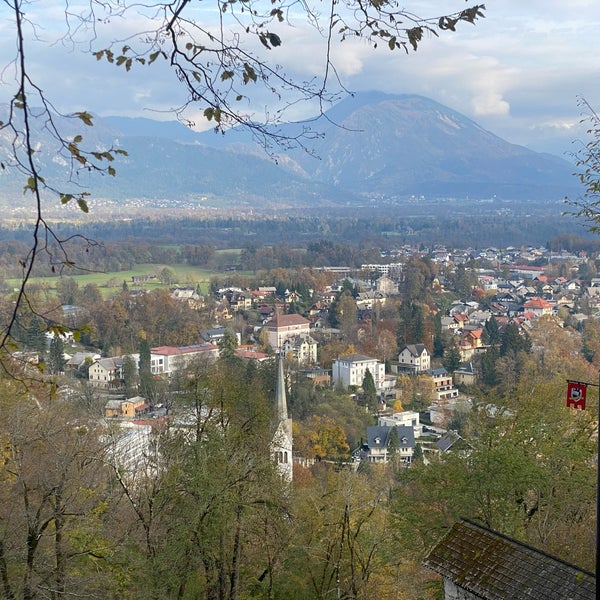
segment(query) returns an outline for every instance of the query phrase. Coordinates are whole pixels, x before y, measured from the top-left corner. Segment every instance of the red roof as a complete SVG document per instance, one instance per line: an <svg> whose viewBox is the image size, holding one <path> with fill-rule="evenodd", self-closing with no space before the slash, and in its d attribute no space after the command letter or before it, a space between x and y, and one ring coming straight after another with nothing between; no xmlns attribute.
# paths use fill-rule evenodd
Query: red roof
<svg viewBox="0 0 600 600"><path fill-rule="evenodd" d="M524 303L523 307L526 309L547 309L552 308L552 304L542 298L538 297L532 297L531 299Z"/></svg>
<svg viewBox="0 0 600 600"><path fill-rule="evenodd" d="M308 325L309 321L305 318L298 314L277 314L265 324L269 327L277 327L275 328L286 327L296 325Z"/></svg>

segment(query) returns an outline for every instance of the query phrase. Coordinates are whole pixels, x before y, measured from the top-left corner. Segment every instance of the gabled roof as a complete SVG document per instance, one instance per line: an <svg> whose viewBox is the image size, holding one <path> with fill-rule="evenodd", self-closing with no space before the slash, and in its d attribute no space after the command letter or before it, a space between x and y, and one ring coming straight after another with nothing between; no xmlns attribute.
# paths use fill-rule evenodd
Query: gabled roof
<svg viewBox="0 0 600 600"><path fill-rule="evenodd" d="M386 448L389 443L389 438L393 429L396 429L398 436L398 448L415 448L414 430L412 426L401 425L385 426L376 425L367 427L367 444L370 449L377 449Z"/></svg>
<svg viewBox="0 0 600 600"><path fill-rule="evenodd" d="M537 296L532 298L523 304L524 309L550 309L553 305L542 298Z"/></svg>
<svg viewBox="0 0 600 600"><path fill-rule="evenodd" d="M457 586L484 600L528 599L561 600L591 600L596 598L596 583L594 575L515 540L467 520L455 523L449 532L431 551L422 564L450 580Z"/></svg>
<svg viewBox="0 0 600 600"><path fill-rule="evenodd" d="M411 355L415 357L419 357L423 355L424 352L427 352L426 346L423 344L406 344L400 353L404 352L404 350L408 350Z"/></svg>

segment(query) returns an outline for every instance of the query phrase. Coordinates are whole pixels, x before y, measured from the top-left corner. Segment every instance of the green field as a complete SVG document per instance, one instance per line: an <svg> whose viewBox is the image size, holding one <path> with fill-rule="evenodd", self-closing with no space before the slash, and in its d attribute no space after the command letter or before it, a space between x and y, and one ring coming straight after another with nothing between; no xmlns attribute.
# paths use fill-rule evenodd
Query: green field
<svg viewBox="0 0 600 600"><path fill-rule="evenodd" d="M76 271L64 271L62 276L74 279L81 288L90 283L98 285L104 298L109 297L122 288L125 281L130 289L135 288L151 289L168 287L172 286L161 283L159 275L163 269L167 268L174 273L174 285L183 286L200 286L202 293L208 293L210 278L222 274L197 267L185 265L142 264L131 270L115 272L103 272L83 273ZM37 277L30 280L30 284L42 286L50 293L56 291L56 284L59 279L58 275L53 277ZM141 283L133 283L133 276L156 275L157 278ZM7 283L14 288L20 286L20 279L8 279Z"/></svg>

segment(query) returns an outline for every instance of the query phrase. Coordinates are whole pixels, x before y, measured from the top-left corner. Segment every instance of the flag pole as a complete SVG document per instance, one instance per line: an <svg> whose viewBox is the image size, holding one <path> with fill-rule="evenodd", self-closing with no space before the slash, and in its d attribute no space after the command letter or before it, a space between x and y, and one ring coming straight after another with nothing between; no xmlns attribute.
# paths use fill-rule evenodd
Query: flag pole
<svg viewBox="0 0 600 600"><path fill-rule="evenodd" d="M598 583L598 577L600 570L600 370L598 376L598 410L597 437L597 483L596 506L596 546L595 563L596 589L597 597L599 592Z"/></svg>

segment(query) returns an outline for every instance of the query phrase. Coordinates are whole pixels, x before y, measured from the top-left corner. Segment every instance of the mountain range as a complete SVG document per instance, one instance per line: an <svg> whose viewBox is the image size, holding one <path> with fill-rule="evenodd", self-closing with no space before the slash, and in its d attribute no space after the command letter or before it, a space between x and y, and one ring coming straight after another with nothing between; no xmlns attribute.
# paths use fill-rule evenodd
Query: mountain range
<svg viewBox="0 0 600 600"><path fill-rule="evenodd" d="M261 149L247 130L235 129L223 135L210 131L198 133L177 122L158 122L147 119L119 117L94 118L94 127L84 129L84 142L95 149L117 145L127 150L129 156L115 160L116 177L90 177L83 172L81 181L95 196L113 199L155 199L166 203L191 199L257 206L265 202L282 206L345 204L397 200L413 196L484 199L493 197L512 200L552 200L576 193L578 186L571 163L557 156L536 152L503 140L460 113L425 97L414 95L393 95L371 92L357 94L341 101L318 119L281 125L278 132L291 139L308 128L319 133L306 139L310 152L299 149L277 151L277 161ZM37 133L42 140L36 155L47 177L64 177L68 167L52 148L51 140L43 141L47 133L40 125ZM0 176L0 194L24 189L5 169ZM8 160L10 152L5 139L0 139L0 159ZM78 123L71 120L63 124L68 135Z"/></svg>

